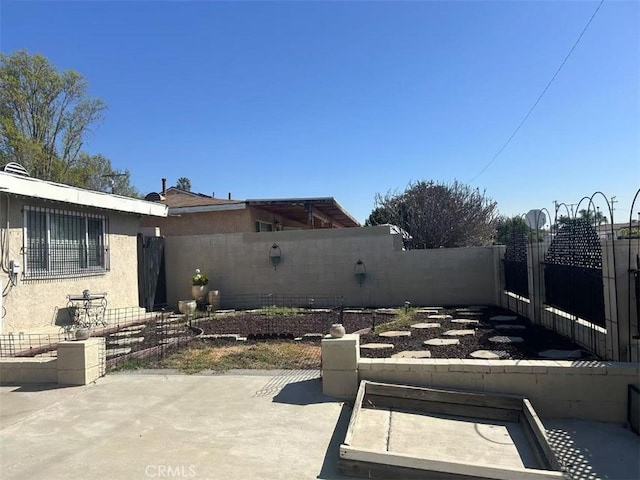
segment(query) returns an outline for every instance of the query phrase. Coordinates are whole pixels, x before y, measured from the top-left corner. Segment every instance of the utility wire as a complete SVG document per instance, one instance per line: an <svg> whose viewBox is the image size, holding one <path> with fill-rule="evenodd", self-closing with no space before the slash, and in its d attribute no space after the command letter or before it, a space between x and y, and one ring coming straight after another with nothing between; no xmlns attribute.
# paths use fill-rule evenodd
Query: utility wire
<svg viewBox="0 0 640 480"><path fill-rule="evenodd" d="M524 124L543 97L562 69L577 46L604 2L604 0L601 0L596 9L585 26L575 42L554 74L525 116L513 132L500 149L494 156L468 183L472 182L488 169L501 154L509 144Z"/></svg>

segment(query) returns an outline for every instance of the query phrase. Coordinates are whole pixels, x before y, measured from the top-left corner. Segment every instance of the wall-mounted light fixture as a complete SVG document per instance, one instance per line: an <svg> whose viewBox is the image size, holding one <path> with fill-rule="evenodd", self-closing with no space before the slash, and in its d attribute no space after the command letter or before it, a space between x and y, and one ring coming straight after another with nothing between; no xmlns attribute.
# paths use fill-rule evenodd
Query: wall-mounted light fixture
<svg viewBox="0 0 640 480"><path fill-rule="evenodd" d="M362 285L363 282L366 276L366 269L365 265L363 261L359 259L355 264L354 269L354 274L360 285Z"/></svg>
<svg viewBox="0 0 640 480"><path fill-rule="evenodd" d="M274 267L275 270L279 264L281 260L281 250L279 246L275 243L271 246L271 247L269 251L269 258L271 262Z"/></svg>

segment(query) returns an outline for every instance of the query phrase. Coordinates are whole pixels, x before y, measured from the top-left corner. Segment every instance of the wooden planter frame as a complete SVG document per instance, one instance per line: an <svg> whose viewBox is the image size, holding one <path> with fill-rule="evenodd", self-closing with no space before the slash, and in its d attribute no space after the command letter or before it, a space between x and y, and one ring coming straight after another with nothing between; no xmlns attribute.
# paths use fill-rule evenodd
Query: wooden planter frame
<svg viewBox="0 0 640 480"><path fill-rule="evenodd" d="M495 394L469 392L423 387L388 384L368 381L361 381L344 442L340 447L338 466L340 473L367 478L430 479L444 480L449 479L472 480L484 479L507 480L554 480L567 478L548 442L544 427L527 398ZM358 417L363 408L378 408L469 417L519 423L537 460L539 469L478 464L432 459L405 454L373 450L351 446Z"/></svg>

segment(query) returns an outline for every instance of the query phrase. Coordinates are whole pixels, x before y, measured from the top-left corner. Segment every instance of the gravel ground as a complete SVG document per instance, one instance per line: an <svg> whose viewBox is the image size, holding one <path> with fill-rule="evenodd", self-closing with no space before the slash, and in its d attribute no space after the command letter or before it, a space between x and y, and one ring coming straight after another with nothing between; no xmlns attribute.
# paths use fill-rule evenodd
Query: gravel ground
<svg viewBox="0 0 640 480"><path fill-rule="evenodd" d="M361 332L360 344L375 343L389 343L395 345L391 351L361 349L361 356L371 358L382 358L398 352L410 350L430 350L432 358L470 358L469 354L477 350L490 350L503 352L503 358L520 359L533 359L540 358L538 352L551 349L570 350L582 350L582 359L595 358L569 339L543 327L531 324L526 318L518 316L516 320L505 322L492 321L490 317L498 315L514 315L513 313L496 307L491 307L474 312L452 307L439 310L440 314L450 315L455 319L479 320L477 325L458 324L448 319L429 318L431 314L425 313L415 313L413 323L441 323L439 328L419 329L404 327L400 329L412 331L410 337L385 338L367 330L393 320L395 316L364 309L361 313L343 313L341 320L339 312L316 312L291 315L266 315L248 312L236 312L232 314L217 314L214 318L200 322L198 326L203 329L205 334L239 334L250 339L277 338L296 338L308 334L327 334L332 323L342 323L348 333ZM423 341L435 338L458 338L461 342L457 345L441 346L426 346ZM516 336L524 338L522 343L492 343L488 339L495 336ZM474 329L474 335L458 337L447 337L442 334L449 330ZM526 329L502 330L495 327L503 324L524 326Z"/></svg>

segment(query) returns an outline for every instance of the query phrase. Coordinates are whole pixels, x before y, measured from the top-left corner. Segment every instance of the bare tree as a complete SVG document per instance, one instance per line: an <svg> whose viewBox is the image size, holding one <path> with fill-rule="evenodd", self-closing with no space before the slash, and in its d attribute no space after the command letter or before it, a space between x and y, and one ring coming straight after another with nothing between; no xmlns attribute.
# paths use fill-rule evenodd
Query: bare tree
<svg viewBox="0 0 640 480"><path fill-rule="evenodd" d="M497 216L497 204L482 192L467 185L455 181L451 184L442 184L431 181L419 181L414 183L410 183L404 192L390 192L385 195L377 194L375 200L375 209L365 224L390 223L402 228L411 236L413 248L429 249L428 248L477 246L491 244L495 234L494 220Z"/></svg>

